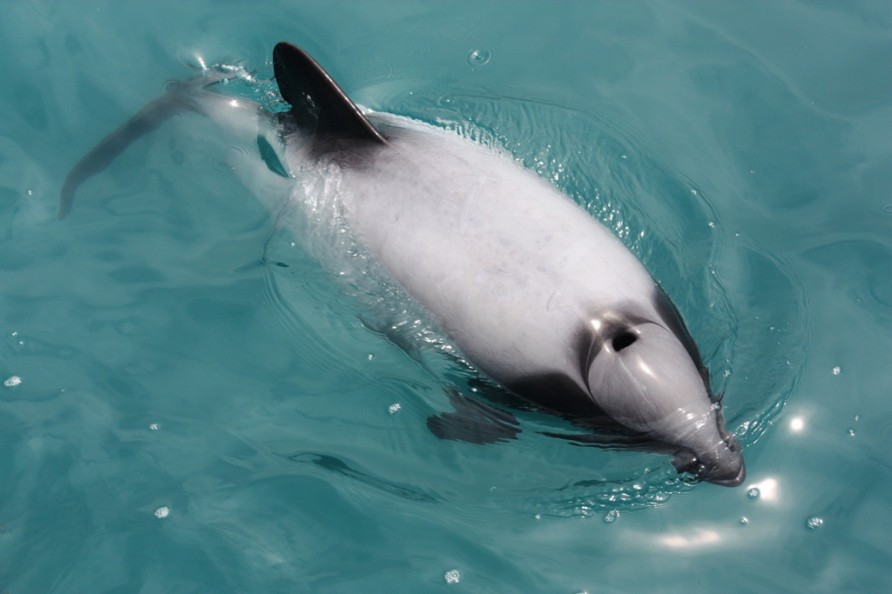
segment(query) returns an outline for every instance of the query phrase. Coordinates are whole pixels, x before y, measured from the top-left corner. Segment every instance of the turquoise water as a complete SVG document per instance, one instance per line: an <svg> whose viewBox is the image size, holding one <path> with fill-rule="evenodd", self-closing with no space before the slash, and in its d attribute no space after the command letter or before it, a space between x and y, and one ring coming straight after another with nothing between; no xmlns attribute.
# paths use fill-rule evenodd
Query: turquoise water
<svg viewBox="0 0 892 594"><path fill-rule="evenodd" d="M5 2L0 20L0 108L0 508L0 592L377 592L884 591L889 587L892 420L892 273L892 7L884 2L477 3L225 2ZM237 90L272 103L270 50L281 39L305 46L363 106L444 124L502 146L609 224L663 284L685 317L724 396L727 421L745 446L749 478L739 489L681 483L665 456L578 447L534 434L544 418L521 417L528 430L512 443L486 447L438 441L425 428L425 418L447 408L444 386L466 387L478 378L423 338L434 333L397 302L394 332L379 332L367 300L355 296L288 226L267 212L228 163L245 150L196 117L177 118L144 139L84 187L70 219L57 222L58 193L67 170L104 135L161 92L166 82L190 77L202 63L242 64L258 78Z"/></svg>

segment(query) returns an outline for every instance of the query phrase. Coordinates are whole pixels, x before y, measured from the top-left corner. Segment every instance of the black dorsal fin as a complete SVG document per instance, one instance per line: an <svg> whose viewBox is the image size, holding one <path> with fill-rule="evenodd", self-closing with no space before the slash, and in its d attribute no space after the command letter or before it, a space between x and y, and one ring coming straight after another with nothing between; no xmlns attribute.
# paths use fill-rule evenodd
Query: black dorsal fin
<svg viewBox="0 0 892 594"><path fill-rule="evenodd" d="M381 134L323 68L303 50L287 42L279 42L273 51L273 58L275 77L282 96L292 107L292 113L300 126L314 129L319 133L341 137L366 140L385 145L385 139Z"/></svg>

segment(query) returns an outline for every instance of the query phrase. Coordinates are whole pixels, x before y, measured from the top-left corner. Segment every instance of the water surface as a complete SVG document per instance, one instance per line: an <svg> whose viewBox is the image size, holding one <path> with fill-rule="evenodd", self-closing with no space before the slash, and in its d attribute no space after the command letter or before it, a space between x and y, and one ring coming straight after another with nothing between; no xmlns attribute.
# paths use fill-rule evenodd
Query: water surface
<svg viewBox="0 0 892 594"><path fill-rule="evenodd" d="M0 29L4 84L0 86L0 463L0 592L388 591L537 592L716 591L884 591L892 542L886 521L892 490L889 354L892 350L892 76L892 10L886 2L721 4L705 2L449 3L158 2L124 6L110 1L5 3ZM662 283L685 317L724 398L727 421L745 446L749 478L740 489L683 483L663 455L576 447L535 433L547 420L528 414L521 440L488 447L438 441L424 421L448 406L443 386L469 387L478 380L404 302L381 313L306 248L306 239L265 209L231 167L232 156L248 151L197 118L178 117L136 144L109 169L85 185L70 219L56 221L58 193L67 170L96 142L175 80L191 77L205 64L242 64L257 80L234 90L275 106L270 50L279 39L303 45L362 105L442 125L503 149L553 183L615 231Z"/></svg>

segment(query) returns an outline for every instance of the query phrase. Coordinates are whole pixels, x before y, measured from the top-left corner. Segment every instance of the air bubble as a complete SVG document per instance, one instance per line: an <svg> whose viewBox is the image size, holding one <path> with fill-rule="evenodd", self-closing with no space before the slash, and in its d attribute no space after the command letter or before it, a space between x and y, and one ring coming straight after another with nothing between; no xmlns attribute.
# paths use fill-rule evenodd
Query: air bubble
<svg viewBox="0 0 892 594"><path fill-rule="evenodd" d="M153 423L149 424L148 429L151 431L157 431L161 428L159 423Z"/></svg>
<svg viewBox="0 0 892 594"><path fill-rule="evenodd" d="M469 52L467 59L468 64L473 67L483 66L487 64L491 61L493 54L491 50L483 48L485 49L475 49Z"/></svg>
<svg viewBox="0 0 892 594"><path fill-rule="evenodd" d="M168 517L170 512L169 507L165 506L160 506L162 507L157 508L154 512L155 517L159 519L163 519Z"/></svg>
<svg viewBox="0 0 892 594"><path fill-rule="evenodd" d="M759 498L760 496L760 492L759 488L755 487L751 487L747 492L747 497L754 500Z"/></svg>
<svg viewBox="0 0 892 594"><path fill-rule="evenodd" d="M832 368L832 374L836 376L840 375L841 371L841 368L838 366L836 366Z"/></svg>
<svg viewBox="0 0 892 594"><path fill-rule="evenodd" d="M619 510L612 509L605 514L603 518L604 523L610 524L615 522L619 518L620 514Z"/></svg>
<svg viewBox="0 0 892 594"><path fill-rule="evenodd" d="M807 519L806 526L809 530L816 530L824 525L824 521L821 517L817 516L812 516Z"/></svg>
<svg viewBox="0 0 892 594"><path fill-rule="evenodd" d="M391 416L397 413L401 410L401 404L397 402L393 403L388 406L388 412Z"/></svg>
<svg viewBox="0 0 892 594"><path fill-rule="evenodd" d="M19 385L22 383L22 379L18 375L13 375L8 378L3 382L4 386L9 387L14 387Z"/></svg>
<svg viewBox="0 0 892 594"><path fill-rule="evenodd" d="M456 584L460 582L461 578L461 572L457 569L452 569L444 573L444 579L447 584Z"/></svg>
<svg viewBox="0 0 892 594"><path fill-rule="evenodd" d="M739 524L744 527L748 525L749 521L749 520L746 516L742 516L739 520Z"/></svg>

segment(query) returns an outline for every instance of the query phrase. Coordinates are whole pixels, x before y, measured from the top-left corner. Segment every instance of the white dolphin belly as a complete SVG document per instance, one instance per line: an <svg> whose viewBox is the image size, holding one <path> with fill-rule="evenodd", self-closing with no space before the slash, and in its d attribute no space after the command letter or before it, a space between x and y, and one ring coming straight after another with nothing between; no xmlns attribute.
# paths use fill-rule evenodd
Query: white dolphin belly
<svg viewBox="0 0 892 594"><path fill-rule="evenodd" d="M651 295L655 282L639 262L611 232L541 178L524 169L504 155L464 139L455 134L403 118L379 116L372 121L388 123L389 146L370 157L360 168L344 168L341 194L347 222L363 244L428 311L475 364L502 382L540 371L562 369L581 385L585 384L568 337L578 330L579 323L597 311L619 305L631 295Z"/></svg>

